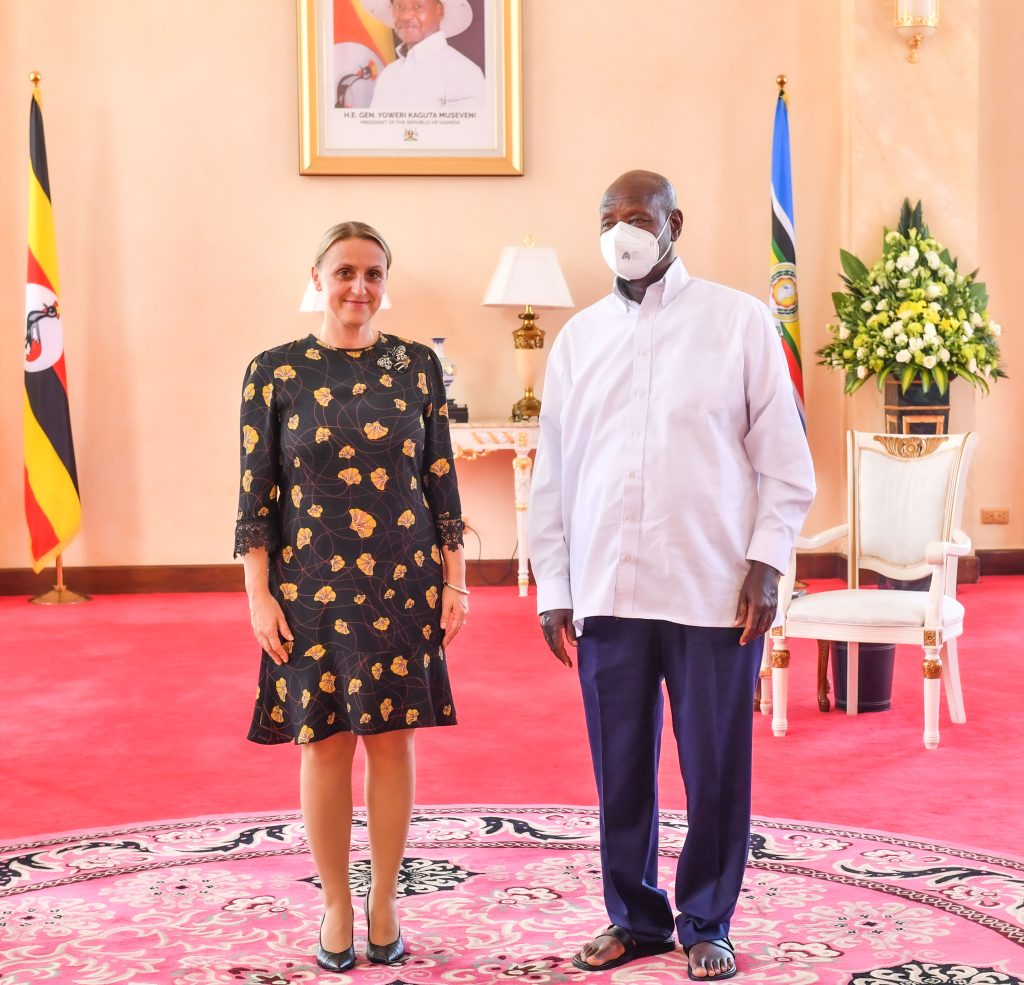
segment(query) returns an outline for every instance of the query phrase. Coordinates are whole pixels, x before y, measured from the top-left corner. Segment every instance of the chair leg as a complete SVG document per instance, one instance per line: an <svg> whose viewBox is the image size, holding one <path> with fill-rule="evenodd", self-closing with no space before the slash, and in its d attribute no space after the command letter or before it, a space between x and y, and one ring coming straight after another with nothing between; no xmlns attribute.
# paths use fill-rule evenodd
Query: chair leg
<svg viewBox="0 0 1024 985"><path fill-rule="evenodd" d="M942 670L941 649L936 646L925 646L924 651L923 671L924 701L924 744L927 749L936 749L939 743L939 707Z"/></svg>
<svg viewBox="0 0 1024 985"><path fill-rule="evenodd" d="M770 683L772 674L771 669L771 655L772 647L770 634L766 634L764 638L760 671L755 691L754 702L754 711L766 716L770 713L772 705Z"/></svg>
<svg viewBox="0 0 1024 985"><path fill-rule="evenodd" d="M828 660L830 643L826 640L818 640L817 695L818 706L821 713L830 711L828 671Z"/></svg>
<svg viewBox="0 0 1024 985"><path fill-rule="evenodd" d="M946 653L942 674L951 721L958 724L966 723L966 716L958 663L957 640L948 640L945 646Z"/></svg>
<svg viewBox="0 0 1024 985"><path fill-rule="evenodd" d="M773 651L771 655L772 707L772 724L773 734L777 737L784 737L788 729L787 713L788 691L788 673L790 654L784 637L772 637Z"/></svg>
<svg viewBox="0 0 1024 985"><path fill-rule="evenodd" d="M847 691L846 698L848 715L857 715L859 700L859 642L848 642L847 667Z"/></svg>

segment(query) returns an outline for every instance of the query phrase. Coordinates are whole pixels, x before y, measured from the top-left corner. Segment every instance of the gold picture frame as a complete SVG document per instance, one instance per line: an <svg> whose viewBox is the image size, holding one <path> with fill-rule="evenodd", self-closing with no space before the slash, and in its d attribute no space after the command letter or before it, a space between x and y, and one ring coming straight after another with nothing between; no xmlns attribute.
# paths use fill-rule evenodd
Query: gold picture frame
<svg viewBox="0 0 1024 985"><path fill-rule="evenodd" d="M420 62L404 61L417 42L406 44L387 20L391 0L297 0L300 175L523 175L522 81L521 81L521 0L448 0L437 41L416 51ZM431 63L421 53L456 61L458 71L445 73L445 78L460 74L470 80L465 91L446 91L421 82L429 77ZM415 83L402 89L402 72L412 68L429 75L405 75Z"/></svg>

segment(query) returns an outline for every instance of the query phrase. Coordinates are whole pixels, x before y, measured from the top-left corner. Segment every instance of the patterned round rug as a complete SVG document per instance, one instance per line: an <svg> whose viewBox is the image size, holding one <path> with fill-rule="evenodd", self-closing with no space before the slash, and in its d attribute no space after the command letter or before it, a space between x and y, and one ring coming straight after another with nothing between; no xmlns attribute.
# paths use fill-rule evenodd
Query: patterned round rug
<svg viewBox="0 0 1024 985"><path fill-rule="evenodd" d="M63 985L289 985L313 981L358 982L373 985L584 982L663 983L686 980L686 963L681 951L635 962L603 975L574 970L569 956L606 923L601 896L596 809L554 807L422 808L413 821L401 882L400 913L411 956L400 968L359 963L347 976L320 972L311 957L320 916L319 891L298 814L254 815L169 822L0 846L0 980L6 985L53 982ZM748 871L731 932L743 981L799 985L820 982L857 985L1024 985L1024 862L876 833L760 819L754 825ZM686 833L685 813L662 812L662 885L671 886L675 859ZM364 813L356 818L353 891L363 895L369 880ZM366 934L357 905L357 948Z"/></svg>

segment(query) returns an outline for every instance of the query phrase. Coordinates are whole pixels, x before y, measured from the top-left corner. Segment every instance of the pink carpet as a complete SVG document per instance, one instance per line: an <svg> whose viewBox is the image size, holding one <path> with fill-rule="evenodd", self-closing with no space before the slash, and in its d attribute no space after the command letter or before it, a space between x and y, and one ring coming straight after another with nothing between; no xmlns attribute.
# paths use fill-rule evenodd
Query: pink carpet
<svg viewBox="0 0 1024 985"><path fill-rule="evenodd" d="M411 957L399 968L372 966L363 959L346 976L321 973L312 960L320 909L314 873L296 813L220 817L99 831L5 846L0 858L0 968L4 985L28 985L48 981L89 985L293 985L315 981L358 982L372 985L605 982L658 984L684 980L686 960L680 951L636 962L600 976L575 970L568 959L605 922L600 887L596 810L584 808L509 807L422 808L416 815L401 879L401 914ZM1024 985L1024 861L965 851L937 842L827 826L758 819L752 837L750 863L732 929L742 982L786 985ZM666 811L662 816L661 883L670 885L675 859L686 833L685 815ZM365 894L368 882L364 818L358 816L355 832L353 890ZM358 916L355 937L361 953L366 931Z"/></svg>

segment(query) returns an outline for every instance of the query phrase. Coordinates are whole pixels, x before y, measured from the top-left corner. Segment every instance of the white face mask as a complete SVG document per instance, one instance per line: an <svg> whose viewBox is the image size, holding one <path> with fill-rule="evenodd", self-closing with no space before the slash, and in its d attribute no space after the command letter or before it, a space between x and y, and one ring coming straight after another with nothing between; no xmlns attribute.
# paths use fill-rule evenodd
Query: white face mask
<svg viewBox="0 0 1024 985"><path fill-rule="evenodd" d="M659 252L660 237L669 223L668 218L656 237L646 230L620 222L600 236L600 245L602 256L612 272L624 280L631 281L645 277L668 252L671 247L671 239L663 251Z"/></svg>

